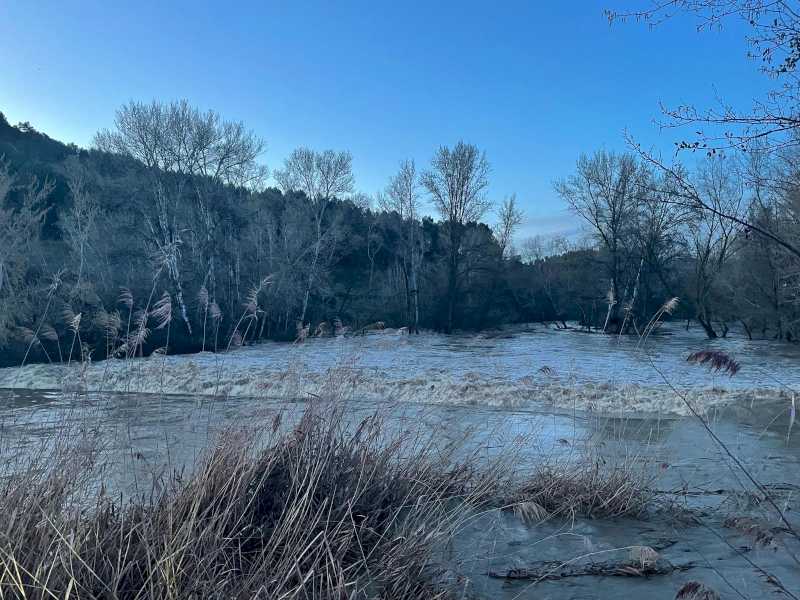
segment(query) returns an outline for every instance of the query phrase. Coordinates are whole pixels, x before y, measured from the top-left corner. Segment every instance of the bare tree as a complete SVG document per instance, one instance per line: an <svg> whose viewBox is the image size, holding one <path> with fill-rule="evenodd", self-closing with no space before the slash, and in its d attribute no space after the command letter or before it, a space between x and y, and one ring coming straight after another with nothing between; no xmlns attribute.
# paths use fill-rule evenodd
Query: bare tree
<svg viewBox="0 0 800 600"><path fill-rule="evenodd" d="M668 164L658 156L645 150L629 136L627 136L628 143L646 163L661 171L664 176L664 181L669 181L669 187L661 190L664 194L665 201L680 205L691 210L703 210L729 220L750 232L762 236L794 256L800 259L800 245L790 238L782 236L779 232L772 231L767 224L747 220L746 215L739 213L734 214L725 212L725 206L719 206L708 202L706 197L700 192L683 167L679 164Z"/></svg>
<svg viewBox="0 0 800 600"><path fill-rule="evenodd" d="M510 197L506 198L497 210L498 221L491 230L493 239L499 252L494 249L488 251L492 258L479 267L488 274L488 288L485 293L477 318L477 328L484 328L489 318L490 312L497 299L498 289L504 282L503 275L506 271L506 261L513 252L513 237L516 230L523 220L523 212L517 207L516 195L512 193Z"/></svg>
<svg viewBox="0 0 800 600"><path fill-rule="evenodd" d="M447 308L447 332L452 331L461 282L461 265L463 230L467 223L479 220L492 205L485 196L488 185L489 165L484 153L480 152L476 146L459 141L453 149L443 146L439 148L432 161L430 170L423 173L421 181L431 196L435 207L446 224L449 240L449 246Z"/></svg>
<svg viewBox="0 0 800 600"><path fill-rule="evenodd" d="M388 212L396 212L405 226L403 261L407 309L409 316L409 328L411 332L419 333L419 304L418 273L422 257L421 240L421 234L419 230L419 213L420 203L417 171L413 160L401 161L398 173L391 178L384 194L379 196L379 203L382 209Z"/></svg>
<svg viewBox="0 0 800 600"><path fill-rule="evenodd" d="M72 202L63 220L63 227L67 240L78 260L78 264L75 288L76 293L80 293L89 250L99 210L97 203L90 190L89 175L76 156L68 158L65 164L66 180Z"/></svg>
<svg viewBox="0 0 800 600"><path fill-rule="evenodd" d="M557 281L561 276L562 280L569 275L550 259L553 257L564 256L578 248L565 237L560 235L549 235L537 234L522 241L522 259L534 269L538 276L542 292L547 302L558 327L567 328L565 320L565 307L561 297L565 295L572 296L578 295L569 293L574 289L580 290L585 288L585 280L582 285L572 286L565 286L563 281Z"/></svg>
<svg viewBox="0 0 800 600"><path fill-rule="evenodd" d="M796 70L800 56L800 13L795 2L788 0L652 0L650 6L643 10L625 12L605 11L611 22L633 19L655 26L679 14L695 17L698 30L717 28L732 20L740 20L751 30L745 42L749 46L748 56L760 62L762 72L776 84L762 98L755 98L750 109L738 109L719 99L717 108L699 109L692 105L661 107L665 119L662 125L668 128L692 127L696 138L675 142L679 150L702 150L713 156L719 151L740 150L750 155L788 152L793 153L800 145L800 115L797 107L800 96L800 79ZM753 219L745 213L727 214L726 208L709 203L679 167L665 164L662 159L643 149L628 135L628 142L644 159L654 165L676 182L670 201L680 203L693 210L704 210L717 217L729 220L796 259L800 258L800 243L785 233L774 219Z"/></svg>
<svg viewBox="0 0 800 600"><path fill-rule="evenodd" d="M43 220L47 210L43 203L55 187L51 180L40 181L34 178L27 184L18 184L15 175L11 173L9 165L0 155L0 346L5 345L14 327L30 316L33 290L26 282L34 245L38 242ZM12 192L20 192L21 200L12 201Z"/></svg>
<svg viewBox="0 0 800 600"><path fill-rule="evenodd" d="M722 214L738 215L742 211L743 189L741 182L736 180L732 170L719 159L710 159L701 169L698 175L698 191L703 194L706 203L717 209L713 211L697 210L689 225L691 249L694 262L693 293L697 319L710 339L717 338L718 334L714 325L715 315L722 328L723 335L728 332L725 317L713 313L719 309L722 302L715 302L714 295L720 293L716 286L726 265L736 251L736 244L739 228L734 221L720 216Z"/></svg>
<svg viewBox="0 0 800 600"><path fill-rule="evenodd" d="M796 339L798 335L800 296L800 258L764 236L755 234L752 230L742 227L743 239L734 270L736 279L730 283L742 324L750 336L755 327L760 327L763 336L772 327L776 338ZM746 220L759 228L773 233L794 246L800 245L800 194L798 190L798 148L779 152L750 152L745 157L742 177L750 198Z"/></svg>
<svg viewBox="0 0 800 600"><path fill-rule="evenodd" d="M321 259L325 253L322 248L326 242L334 239L334 228L330 223L326 223L326 212L331 201L353 191L354 181L352 170L352 158L349 152L337 152L330 150L319 152L303 147L294 150L285 161L283 169L275 172L274 177L284 192L302 192L308 201L314 228L315 238L312 242L311 257L299 320L304 323L308 307L310 294L320 275Z"/></svg>
<svg viewBox="0 0 800 600"><path fill-rule="evenodd" d="M154 215L148 215L148 232L152 235L151 243L162 265L169 264L168 273L176 291L176 296L187 331L191 332L180 279L180 253L177 248L183 243L180 231L193 230L201 241L202 263L208 266L201 286L210 293L210 302L214 302L216 294L216 269L219 245L216 238L219 220L211 201L212 192L223 186L259 188L266 175L266 169L256 161L264 149L264 142L240 122L225 121L214 111L201 112L184 100L167 103L157 102L145 103L132 101L117 110L113 129L100 130L93 141L99 149L131 157L147 166L153 177ZM178 206L187 190L192 190L196 210L189 212L195 223L177 223Z"/></svg>
<svg viewBox="0 0 800 600"><path fill-rule="evenodd" d="M501 250L501 257L506 259L513 249L513 236L517 228L522 224L524 216L522 210L517 207L516 194L512 194L509 198L506 198L498 211L498 221L493 230L496 239Z"/></svg>
<svg viewBox="0 0 800 600"><path fill-rule="evenodd" d="M671 202L674 185L670 178L657 172L648 172L637 204L634 237L635 254L639 256L639 264L642 265L640 282L642 289L639 315L649 319L652 311L648 303L652 298L654 289L659 285L664 293L654 299L659 305L663 304L665 296L669 298L676 297L672 275L676 272L676 263L686 257L685 227L694 212L679 204Z"/></svg>
<svg viewBox="0 0 800 600"><path fill-rule="evenodd" d="M258 185L265 175L265 168L256 162L264 149L264 142L240 122L224 121L215 111L202 112L184 100L169 103L157 102L145 103L132 101L117 110L113 129L103 129L96 134L94 142L99 149L135 158L150 168L162 171L204 177L226 184L237 186Z"/></svg>
<svg viewBox="0 0 800 600"><path fill-rule="evenodd" d="M628 233L634 222L638 201L646 175L645 170L631 154L620 155L600 150L591 157L583 155L578 160L576 174L555 184L556 191L562 199L566 201L574 212L588 222L595 232L603 248L608 254L608 274L610 281L608 308L604 329L610 324L615 326L614 332L619 332L623 322L620 311L628 302L629 282L625 279Z"/></svg>
<svg viewBox="0 0 800 600"><path fill-rule="evenodd" d="M670 107L662 106L666 127L691 126L696 133L696 140L678 142L678 148L694 150L701 149L713 154L719 150L732 149L751 150L754 144L761 146L766 142L773 149L797 146L800 142L800 115L797 108L800 97L800 81L796 71L800 55L800 12L795 2L790 0L651 0L650 7L643 10L624 12L607 10L606 14L611 22L633 19L655 26L679 14L687 14L695 17L698 30L711 30L722 26L729 20L738 19L751 29L746 41L749 47L748 56L761 62L761 71L775 82L775 86L763 98L755 99L751 108L740 110L719 99L717 107L703 110L691 105Z"/></svg>

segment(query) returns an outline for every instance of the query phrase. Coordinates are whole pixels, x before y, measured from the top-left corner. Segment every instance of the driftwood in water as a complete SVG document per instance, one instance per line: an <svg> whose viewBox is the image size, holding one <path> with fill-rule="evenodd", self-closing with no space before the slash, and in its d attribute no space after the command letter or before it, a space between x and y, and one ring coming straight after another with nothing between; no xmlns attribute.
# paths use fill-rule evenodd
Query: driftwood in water
<svg viewBox="0 0 800 600"><path fill-rule="evenodd" d="M689 570L696 565L692 562L674 564L665 559L660 558L652 562L644 562L632 560L616 561L604 561L572 565L559 561L546 561L538 562L528 568L516 568L501 572L489 571L488 577L512 580L556 580L574 577L587 576L606 577L610 576L627 577L645 577L670 574L676 572Z"/></svg>

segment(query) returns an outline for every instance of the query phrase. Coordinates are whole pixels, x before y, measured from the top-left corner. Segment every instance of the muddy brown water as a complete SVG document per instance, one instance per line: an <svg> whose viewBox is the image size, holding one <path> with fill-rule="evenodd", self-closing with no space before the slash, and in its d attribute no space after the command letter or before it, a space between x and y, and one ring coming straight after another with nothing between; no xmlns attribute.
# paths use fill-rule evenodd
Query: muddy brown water
<svg viewBox="0 0 800 600"><path fill-rule="evenodd" d="M468 592L467 597L515 599L672 598L684 582L697 579L713 587L725 598L781 597L770 577L777 578L785 588L800 597L800 569L789 554L800 555L800 547L778 530L774 547L759 547L749 535L724 525L728 517L750 517L774 529L781 526L772 510L748 494L752 486L694 418L620 417L531 407L518 409L397 403L385 409L393 426L414 431L429 430L457 440L469 432L469 443L485 446L489 453L500 452L522 434L530 441L518 459L520 472L543 457L583 461L587 452L608 462L636 459L658 474L656 485L681 511L656 512L639 519L560 519L537 524L525 523L507 511L493 511L471 517L448 550L446 563ZM277 413L298 415L305 403L251 398L214 399L175 395L115 394L66 394L56 391L0 389L0 441L6 470L16 457L38 452L61 430L80 425L101 435L110 469L106 476L124 493L147 492L154 475L189 468L226 426L270 420ZM459 338L425 337L403 344L387 358L384 342L368 341L362 360L377 367L412 371L420 365L463 372L485 370L517 373L544 365L572 373L576 380L601 377L652 384L656 377L628 340L614 342L601 336L547 332L540 336L521 334ZM767 486L791 522L800 529L800 425L789 433L790 390L800 386L797 348L734 338L713 344L734 353L744 368L734 380L714 378L731 387L774 385L786 391L786 398L754 403L740 401L709 414L710 426L761 483ZM583 576L541 581L504 579L488 576L537 568L545 561L571 566L626 559L629 547L642 545L658 547L663 558L676 565L692 564L688 570L644 578ZM694 333L674 328L653 344L655 356L676 383L709 385L706 375L685 366L685 353L709 345ZM309 348L307 362L333 362L333 340ZM265 353L280 361L279 346L240 350L247 360L262 360ZM372 413L376 404L351 401L353 419Z"/></svg>

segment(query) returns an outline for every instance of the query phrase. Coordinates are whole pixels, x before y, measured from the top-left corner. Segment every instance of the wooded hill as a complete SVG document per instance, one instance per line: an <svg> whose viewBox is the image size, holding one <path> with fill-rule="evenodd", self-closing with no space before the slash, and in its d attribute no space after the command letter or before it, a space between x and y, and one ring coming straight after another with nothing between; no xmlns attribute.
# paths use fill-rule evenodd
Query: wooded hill
<svg viewBox="0 0 800 600"><path fill-rule="evenodd" d="M514 197L492 204L486 194L491 170L487 158L470 143L432 149L432 160L423 168L404 160L383 193L371 199L356 191L349 152L296 149L269 178L260 161L264 143L240 123L226 122L213 112L201 113L184 102L153 104L132 103L119 109L113 128L99 132L90 151L53 140L27 123L12 126L0 115L0 362L77 359L82 351L93 356L145 354L161 347L170 353L221 349L266 338L291 339L373 326L427 328L445 331L485 329L507 323L578 321L587 326L635 334L667 299L681 297L677 316L698 318L710 336L724 334L731 323L743 323L752 334L797 338L797 313L790 279L794 263L777 248L724 219L668 202L670 182L632 157L601 152L578 160L576 174L555 184L557 191L597 241L581 246L562 238L514 240L523 217ZM755 190L743 184L731 164L720 160L706 163L695 176L710 199L753 219L776 219L787 231L794 224L790 192Z"/></svg>

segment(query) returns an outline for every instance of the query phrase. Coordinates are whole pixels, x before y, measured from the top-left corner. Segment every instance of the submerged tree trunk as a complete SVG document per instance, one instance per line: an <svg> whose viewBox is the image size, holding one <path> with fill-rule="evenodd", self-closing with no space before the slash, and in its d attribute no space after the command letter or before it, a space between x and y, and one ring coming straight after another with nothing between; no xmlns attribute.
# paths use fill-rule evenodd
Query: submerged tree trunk
<svg viewBox="0 0 800 600"><path fill-rule="evenodd" d="M698 314L697 319L700 324L703 328L706 334L709 339L717 339L718 336L711 323L709 319L708 321L702 314Z"/></svg>
<svg viewBox="0 0 800 600"><path fill-rule="evenodd" d="M415 333L419 334L419 298L417 282L417 268L415 238L414 234L416 225L413 215L410 221L410 270L408 284L410 289L408 291L411 296L413 314L409 326L409 331Z"/></svg>
<svg viewBox="0 0 800 600"><path fill-rule="evenodd" d="M322 235L321 226L321 215L320 218L317 222L317 239L315 244L314 255L307 280L306 289L304 295L303 304L299 321L304 325L310 296L310 292L312 288L321 250Z"/></svg>
<svg viewBox="0 0 800 600"><path fill-rule="evenodd" d="M633 313L637 300L641 274L644 263L644 258L642 258L639 267L634 284L633 294L630 303L624 307L625 314L624 314L622 326L620 328L620 333L623 334L628 333L630 325L635 327Z"/></svg>
<svg viewBox="0 0 800 600"><path fill-rule="evenodd" d="M607 300L608 308L602 331L605 333L617 333L619 325L618 308L619 304L618 295L617 297L618 292L616 280L612 278ZM615 327L610 331L609 326Z"/></svg>
<svg viewBox="0 0 800 600"><path fill-rule="evenodd" d="M457 264L455 259L451 258L448 275L448 291L447 318L446 333L452 333L453 329L455 302L455 298L457 291Z"/></svg>

